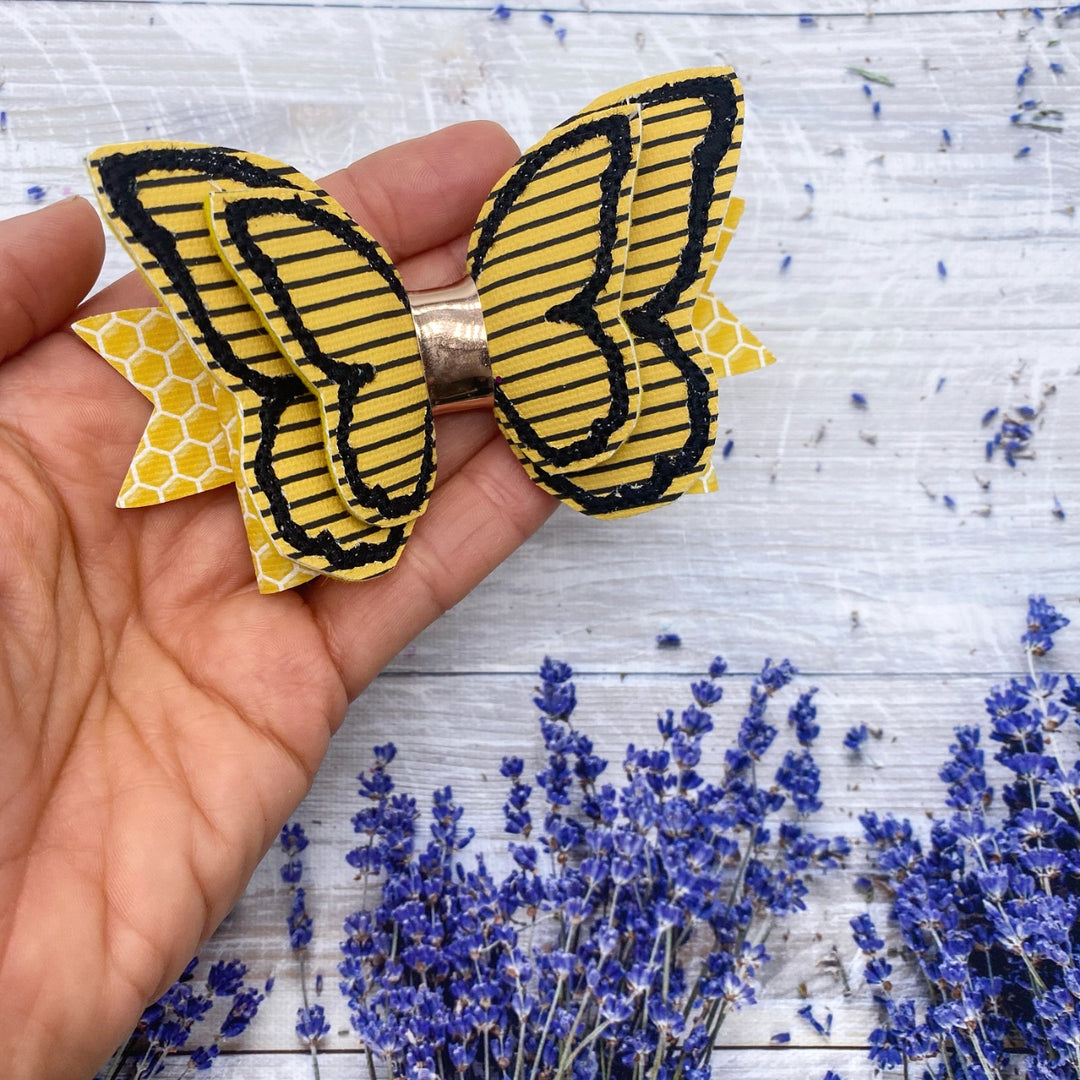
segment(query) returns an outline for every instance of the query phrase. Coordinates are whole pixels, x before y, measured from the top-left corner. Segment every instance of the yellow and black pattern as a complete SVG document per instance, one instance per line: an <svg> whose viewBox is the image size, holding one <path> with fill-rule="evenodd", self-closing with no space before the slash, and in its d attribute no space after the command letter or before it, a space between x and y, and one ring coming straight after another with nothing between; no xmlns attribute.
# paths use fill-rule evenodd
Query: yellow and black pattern
<svg viewBox="0 0 1080 1080"><path fill-rule="evenodd" d="M488 343L496 384L496 413L519 459L536 481L578 510L604 517L637 513L677 497L707 472L716 432L716 372L693 330L690 318L715 250L739 153L743 100L733 73L705 68L641 82L600 98L523 156L490 197L473 236L472 269L484 297L485 250L500 248L500 205L535 168L534 159L556 140L570 140L608 115L639 114L640 140L630 174L622 184L632 190L624 267L611 271L622 278L618 325L629 328L640 388L640 405L629 431L622 428L602 459L580 459L567 467L561 444L548 442L538 422L556 423L563 444L588 438L595 429L595 413L619 405L612 386L612 400L605 400L603 384L593 383L591 395L572 398L564 393L560 371L536 392L518 374L546 365L546 355L528 352L515 336L507 359L497 337ZM563 221L577 204L572 192L555 192L545 205L544 217L533 225L533 245L512 265L505 263L498 276L528 275L536 282L563 269L552 257ZM540 316L557 322L559 310Z"/></svg>
<svg viewBox="0 0 1080 1080"><path fill-rule="evenodd" d="M88 162L107 219L164 303L164 310L117 313L81 322L77 329L156 404L120 502L161 501L208 489L233 474L260 589L279 592L322 574L357 581L391 569L431 495L436 475L432 412L408 296L383 250L314 181L271 159L218 147L145 143L102 148ZM767 350L710 291L742 206L730 197L741 143L744 103L731 70L695 69L635 83L596 100L527 151L490 194L473 231L467 266L480 296L492 369L496 417L517 458L536 483L579 511L602 517L633 515L691 492L716 489L711 454L717 433L717 379L773 362Z"/></svg>
<svg viewBox="0 0 1080 1080"><path fill-rule="evenodd" d="M426 508L435 475L435 450L431 409L406 293L390 261L335 203L309 192L217 192L210 196L212 228L222 256L263 319L277 346L320 405L331 471L338 489L353 514L372 527L389 528L419 517Z"/></svg>
<svg viewBox="0 0 1080 1080"><path fill-rule="evenodd" d="M208 203L213 192L260 189L308 191L330 202L314 183L288 167L256 155L210 147L144 144L98 150L88 165L111 224L224 390L237 398L241 420L238 483L248 490L277 552L308 570L353 579L366 578L394 566L413 522L377 529L356 518L340 493L329 464L320 403L281 352L255 306L266 302L264 285L245 295L214 241Z"/></svg>

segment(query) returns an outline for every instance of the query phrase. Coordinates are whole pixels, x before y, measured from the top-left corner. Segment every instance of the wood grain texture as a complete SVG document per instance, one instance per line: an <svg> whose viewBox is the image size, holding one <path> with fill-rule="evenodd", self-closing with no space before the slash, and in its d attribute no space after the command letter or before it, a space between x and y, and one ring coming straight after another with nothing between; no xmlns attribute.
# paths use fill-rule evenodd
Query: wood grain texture
<svg viewBox="0 0 1080 1080"><path fill-rule="evenodd" d="M978 721L984 691L1018 666L1025 596L1043 591L1074 620L1080 613L1078 573L1080 358L1074 276L1079 189L1080 19L1038 18L1016 5L839 1L808 8L783 0L682 0L596 0L549 9L567 34L561 44L530 3L495 21L484 4L210 5L10 2L0 7L0 106L0 216L27 210L27 187L86 192L80 157L99 143L147 137L205 141L265 152L316 176L383 145L462 119L495 118L525 146L600 93L650 73L721 62L737 68L747 93L746 139L736 192L749 203L716 287L781 360L774 368L721 383L721 430L735 448L718 466L722 491L619 524L559 512L538 536L400 656L355 706L299 816L311 833L312 968L324 971L333 1026L322 1076L360 1076L333 981L338 925L356 897L342 856L349 844L353 776L376 741L397 741L401 785L420 794L452 781L488 853L500 851L498 757L513 750L535 761L539 749L528 697L534 666L548 652L578 668L582 723L614 760L628 740L645 738L658 708L683 703L686 678L722 651L738 673L725 708L730 733L750 675L766 656L789 655L820 688L825 829L854 832L853 815L870 805L919 819L941 802L935 773L956 724ZM860 859L846 872L816 882L808 911L775 943L760 1005L731 1019L716 1073L817 1078L830 1066L848 1079L871 1075L859 1046L873 1019L863 997L849 998L817 962L834 944L850 976L858 976L846 920L862 907L850 884ZM278 970L277 987L238 1053L214 1067L222 1076L280 1080L311 1075L291 1033L300 991L283 936L285 899L272 855L205 955L242 955L259 975ZM1043 403L1029 462L985 461L984 411ZM828 1046L797 1015L800 982L836 1017ZM852 760L839 741L857 721L884 732L870 749L880 768ZM1008 119L1027 98L1063 113L1054 133L1011 124ZM1066 632L1048 667L1070 668L1080 653ZM653 638L666 628L682 634L682 650L659 652ZM106 280L129 268L115 247L107 258ZM887 75L895 85L865 84L852 66ZM793 1036L785 1051L761 1048L781 1030ZM1068 516L1052 516L1055 495Z"/></svg>
<svg viewBox="0 0 1080 1080"><path fill-rule="evenodd" d="M496 5L482 0L334 0L330 6L319 0L212 0L215 6L246 6L263 8L276 6L356 8L401 13L440 11L477 14L499 20L519 15L549 14L557 18L567 14L645 14L654 18L718 14L714 0L673 0L669 4L658 0L565 0L551 5L540 0L519 0L515 3L498 5L508 13L501 16L494 13ZM728 0L722 13L726 16L819 19L838 17L870 18L900 14L951 14L958 10L993 12L1031 10L1022 0L1008 0L1001 4L974 3L962 4L945 0L834 0L795 7L787 0ZM130 3L167 4L173 0L125 0ZM71 3L95 3L99 0L66 0ZM1059 9L1048 8L1044 10L1053 18Z"/></svg>
<svg viewBox="0 0 1080 1080"><path fill-rule="evenodd" d="M771 1080L805 1080L809 1076L816 1077L821 1071L818 1053L811 1050L791 1052L790 1048L780 1053L776 1048L764 1051L731 1050L718 1053L717 1076L767 1077ZM312 1080L311 1062L304 1055L242 1054L227 1058L219 1058L211 1075L226 1080ZM351 1055L320 1054L320 1074L323 1080L354 1080L367 1074L358 1070L359 1063ZM829 1060L833 1069L845 1077L859 1077L865 1068L862 1054L857 1051L840 1051L830 1055ZM175 1080L167 1071L161 1075L169 1080Z"/></svg>

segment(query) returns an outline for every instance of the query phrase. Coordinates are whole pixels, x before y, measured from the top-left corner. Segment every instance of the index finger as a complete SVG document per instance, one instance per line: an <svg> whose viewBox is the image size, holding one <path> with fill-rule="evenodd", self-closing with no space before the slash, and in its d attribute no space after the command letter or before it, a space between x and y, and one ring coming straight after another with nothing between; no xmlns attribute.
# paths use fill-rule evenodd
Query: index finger
<svg viewBox="0 0 1080 1080"><path fill-rule="evenodd" d="M455 125L378 151L325 178L322 185L385 249L395 263L446 244L470 233L486 197L520 152L504 128L489 121L474 121Z"/></svg>

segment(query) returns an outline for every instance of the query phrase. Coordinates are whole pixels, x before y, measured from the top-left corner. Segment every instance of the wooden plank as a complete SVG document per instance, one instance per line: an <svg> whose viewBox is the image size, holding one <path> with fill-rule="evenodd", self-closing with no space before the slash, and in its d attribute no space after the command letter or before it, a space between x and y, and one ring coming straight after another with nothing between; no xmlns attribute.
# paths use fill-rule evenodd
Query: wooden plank
<svg viewBox="0 0 1080 1080"><path fill-rule="evenodd" d="M1053 77L1046 67L1057 49L1068 62L1072 30L1040 25L1022 14L899 15L885 20L845 19L808 34L794 19L740 18L725 15L567 14L568 37L562 45L539 20L501 22L476 11L80 4L7 4L0 13L6 42L5 85L0 96L9 121L4 140L15 151L0 161L0 206L5 214L25 206L28 185L85 191L80 161L84 146L140 138L187 138L262 149L312 172L325 171L389 142L458 120L487 117L501 121L525 144L600 91L652 72L726 61L741 71L751 104L743 194L783 198L789 205L770 206L769 227L802 210L802 184L816 170L846 181L838 206L852 203L850 182L869 189L854 201L860 206L878 205L905 173L918 193L934 199L963 194L958 206L987 213L1021 189L1066 181L1034 167L1055 144L1045 133L1026 133L1037 156L1016 168L1010 158L1024 141L1006 122L1018 99L1015 77L1029 58L1034 66L1028 93L1060 106L1076 98L1071 81ZM870 68L893 79L897 86L878 88L884 111L876 124L850 65ZM1006 188L972 200L970 168ZM942 126L954 131L957 151L946 161L936 154ZM955 208L930 202L921 213L947 228ZM143 56L159 60L147 87ZM845 159L822 158L839 147L847 149ZM866 168L882 152L885 168ZM756 146L764 152L761 167L753 165ZM791 244L791 234L769 240Z"/></svg>
<svg viewBox="0 0 1080 1080"><path fill-rule="evenodd" d="M526 668L545 650L555 650L593 671L692 670L713 649L755 656L788 652L809 670L867 672L999 671L1013 665L1028 592L1048 592L1075 616L1074 524L1052 517L1054 493L1071 510L1078 496L1073 473L1078 396L1074 335L1055 332L996 333L890 332L768 335L783 364L721 386L721 422L736 448L719 466L720 492L612 526L562 511L481 588L404 652L392 666L397 672L431 670L447 660L456 671ZM1037 402L1046 385L1056 385L1033 443L1038 458L1011 471L1001 459L985 462L982 415L990 406ZM653 637L666 628L682 634L687 657L657 651ZM865 412L849 402L855 389L868 396ZM944 493L957 500L955 511L943 505ZM1018 357L1028 360L1014 383Z"/></svg>
<svg viewBox="0 0 1080 1080"><path fill-rule="evenodd" d="M553 49L533 32L501 28L467 13L428 14L424 36L400 31L405 14L360 10L227 10L227 25L212 37L202 8L111 7L43 4L0 10L11 45L3 97L12 154L0 162L0 214L23 209L30 186L43 185L53 196L86 189L80 151L96 143L145 137L193 138L262 149L317 174L390 141L457 120L486 116L501 120L524 144L600 90L646 72L726 59L740 70L748 93L747 139L739 188L750 206L729 258L733 297L762 333L778 328L807 331L808 312L818 328L863 328L872 309L878 328L933 325L950 330L984 326L986 302L994 302L997 325L1030 326L1035 303L1040 327L1075 325L1064 261L1077 228L1072 212L1077 175L1076 137L1013 128L1006 119L1017 107L1015 76L1029 57L1040 66L1023 92L1067 111L1076 101L1075 87L1049 74L1049 31L1016 38L1027 26L1019 15L898 16L884 33L878 24L845 23L810 40L795 27L709 16L646 20L642 49L637 49L630 16L592 16L573 48ZM884 111L876 122L852 64L873 67L897 83L873 90ZM147 94L139 55L170 57ZM296 53L278 60L269 41L296 40ZM107 270L114 277L130 265L114 246ZM356 78L358 43L375 69ZM718 55L695 44L704 34L727 47ZM782 283L776 271L783 253L794 259ZM802 69L815 73L812 88L789 74ZM953 135L951 152L940 153L942 128ZM955 61L955 54L980 56L977 66ZM949 268L947 283L936 278L939 259ZM1033 146L1029 160L1013 159L1023 145ZM222 41L250 42L249 54ZM808 181L816 187L812 203L802 188Z"/></svg>
<svg viewBox="0 0 1080 1080"><path fill-rule="evenodd" d="M388 10L400 15L438 11L483 15L495 22L550 16L557 23L568 16L611 14L677 18L686 15L716 14L716 5L707 0L593 0L564 0L553 4L535 0L520 0L507 4L496 4L481 0L317 0L209 0L216 7L256 6L264 8L275 6L353 8L380 11ZM972 12L1023 12L1030 21L1066 21L1072 16L1063 14L1070 5L1050 5L1039 9L1042 19L1020 0L1006 0L1002 4L964 3L960 0L827 0L803 4L789 0L731 0L723 6L725 16L748 17L795 18L807 30L812 24L805 19L826 20L837 18L872 18L911 14L951 14ZM129 0L127 2L168 6L183 0ZM66 2L87 3L95 0L66 0Z"/></svg>
<svg viewBox="0 0 1080 1080"><path fill-rule="evenodd" d="M722 1050L715 1056L715 1074L719 1077L743 1076L752 1077L768 1077L772 1080L818 1080L830 1068L847 1079L870 1075L870 1066L860 1051L819 1049L794 1052L779 1052L771 1050ZM219 1058L213 1069L213 1076L222 1080L312 1080L312 1064L304 1053L288 1054L247 1054ZM318 1057L321 1080L352 1080L367 1075L365 1062L351 1054L328 1053ZM170 1063L161 1075L162 1080L178 1080L182 1076L188 1076L181 1061Z"/></svg>

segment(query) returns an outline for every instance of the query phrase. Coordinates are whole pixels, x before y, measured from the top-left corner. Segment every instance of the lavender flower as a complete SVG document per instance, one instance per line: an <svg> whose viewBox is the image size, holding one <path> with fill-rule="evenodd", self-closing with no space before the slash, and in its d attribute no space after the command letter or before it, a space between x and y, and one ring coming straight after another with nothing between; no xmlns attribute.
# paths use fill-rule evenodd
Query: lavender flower
<svg viewBox="0 0 1080 1080"><path fill-rule="evenodd" d="M1058 612L1048 604L1043 596L1031 596L1029 599L1027 632L1022 636L1021 641L1035 656L1043 656L1053 648L1053 639L1052 635L1069 624L1070 620Z"/></svg>
<svg viewBox="0 0 1080 1080"><path fill-rule="evenodd" d="M259 1007L264 999L264 995L252 987L245 987L235 995L229 1012L222 1024L220 1033L223 1038L234 1038L246 1030L255 1016Z"/></svg>
<svg viewBox="0 0 1080 1080"><path fill-rule="evenodd" d="M862 749L868 738L869 734L868 728L866 724L860 724L851 728L844 737L843 744L850 750L857 752Z"/></svg>
<svg viewBox="0 0 1080 1080"><path fill-rule="evenodd" d="M1014 410L1015 415L1005 414L1002 418L998 429L984 447L987 460L992 459L995 453L1000 451L1009 467L1015 468L1018 460L1034 458L1034 452L1031 446L1034 436L1034 429L1031 422L1038 416L1038 410L1028 406L1022 406ZM995 408L990 410L983 415L981 423L984 427L989 425L998 415L999 410Z"/></svg>
<svg viewBox="0 0 1080 1080"><path fill-rule="evenodd" d="M307 1044L314 1044L330 1031L330 1025L325 1020L323 1005L315 1004L308 1007L302 1007L298 1009L296 1025L295 1029L298 1037Z"/></svg>
<svg viewBox="0 0 1080 1080"><path fill-rule="evenodd" d="M820 725L816 724L817 710L812 698L818 691L818 687L812 687L801 695L795 705L789 710L788 719L789 724L794 727L799 743L804 746L809 746L816 738L820 732Z"/></svg>
<svg viewBox="0 0 1080 1080"><path fill-rule="evenodd" d="M313 936L313 921L307 910L305 889L299 885L303 872L303 864L299 856L310 844L301 823L295 822L284 826L280 835L280 846L287 859L279 871L282 879L290 888L290 909L286 920L290 946L298 962L303 1006L299 1009L295 1030L298 1037L310 1050L313 1080L319 1080L318 1041L330 1030L321 1005L310 1005L305 958L306 948ZM388 760L393 757L392 748L388 755L386 747L378 747L375 752L377 763ZM321 976L316 977L316 993L321 993ZM376 776L370 783L373 788L378 788L380 780Z"/></svg>
<svg viewBox="0 0 1080 1080"><path fill-rule="evenodd" d="M796 1013L804 1020L820 1035L827 1038L831 1032L833 1017L831 1012L828 1012L824 1021L817 1018L811 1004L807 1004L799 1009Z"/></svg>
<svg viewBox="0 0 1080 1080"><path fill-rule="evenodd" d="M513 866L502 879L493 876L480 856L468 870L459 857L472 838L449 786L434 792L426 842L420 834L414 799L397 793L387 770L394 748L382 747L359 792L368 804L353 820L363 843L347 857L362 881L379 894L372 908L358 910L345 921L339 982L355 1029L373 1064L393 1077L542 1077L561 1080L589 1077L706 1080L712 1046L729 1011L753 1003L757 973L768 957L760 941L772 920L802 909L808 870L835 866L849 851L843 838L821 839L807 832L805 821L819 806L817 771L808 748L817 733L810 690L792 708L792 722L803 745L784 756L772 788L759 787L756 772L779 732L767 719L768 702L797 675L792 664L766 662L751 688L750 704L718 782L708 782L698 770L713 721L706 709L720 702L725 662L717 657L706 680L692 684L693 701L680 715L670 709L657 720L658 743L626 748L619 785L605 780L607 764L571 721L577 699L569 666L545 659L536 698L545 761L528 781L522 758L504 758L500 773L509 783L503 812Z"/></svg>
<svg viewBox="0 0 1080 1080"><path fill-rule="evenodd" d="M291 948L296 951L303 948L310 942L313 931L313 921L306 909L306 897L305 888L298 887L293 891L291 909L287 918L287 926Z"/></svg>
<svg viewBox="0 0 1080 1080"><path fill-rule="evenodd" d="M225 997L233 995L239 991L243 984L243 978L247 971L247 967L237 959L232 961L219 961L212 966L208 974L206 983L208 991L216 996Z"/></svg>
<svg viewBox="0 0 1080 1080"><path fill-rule="evenodd" d="M301 823L288 824L281 829L280 844L284 852L290 857L294 857L304 851L309 843Z"/></svg>
<svg viewBox="0 0 1080 1080"><path fill-rule="evenodd" d="M219 1053L219 1047L215 1044L208 1047L200 1047L193 1051L189 1059L189 1063L191 1067L198 1071L202 1071L209 1070L212 1066Z"/></svg>

